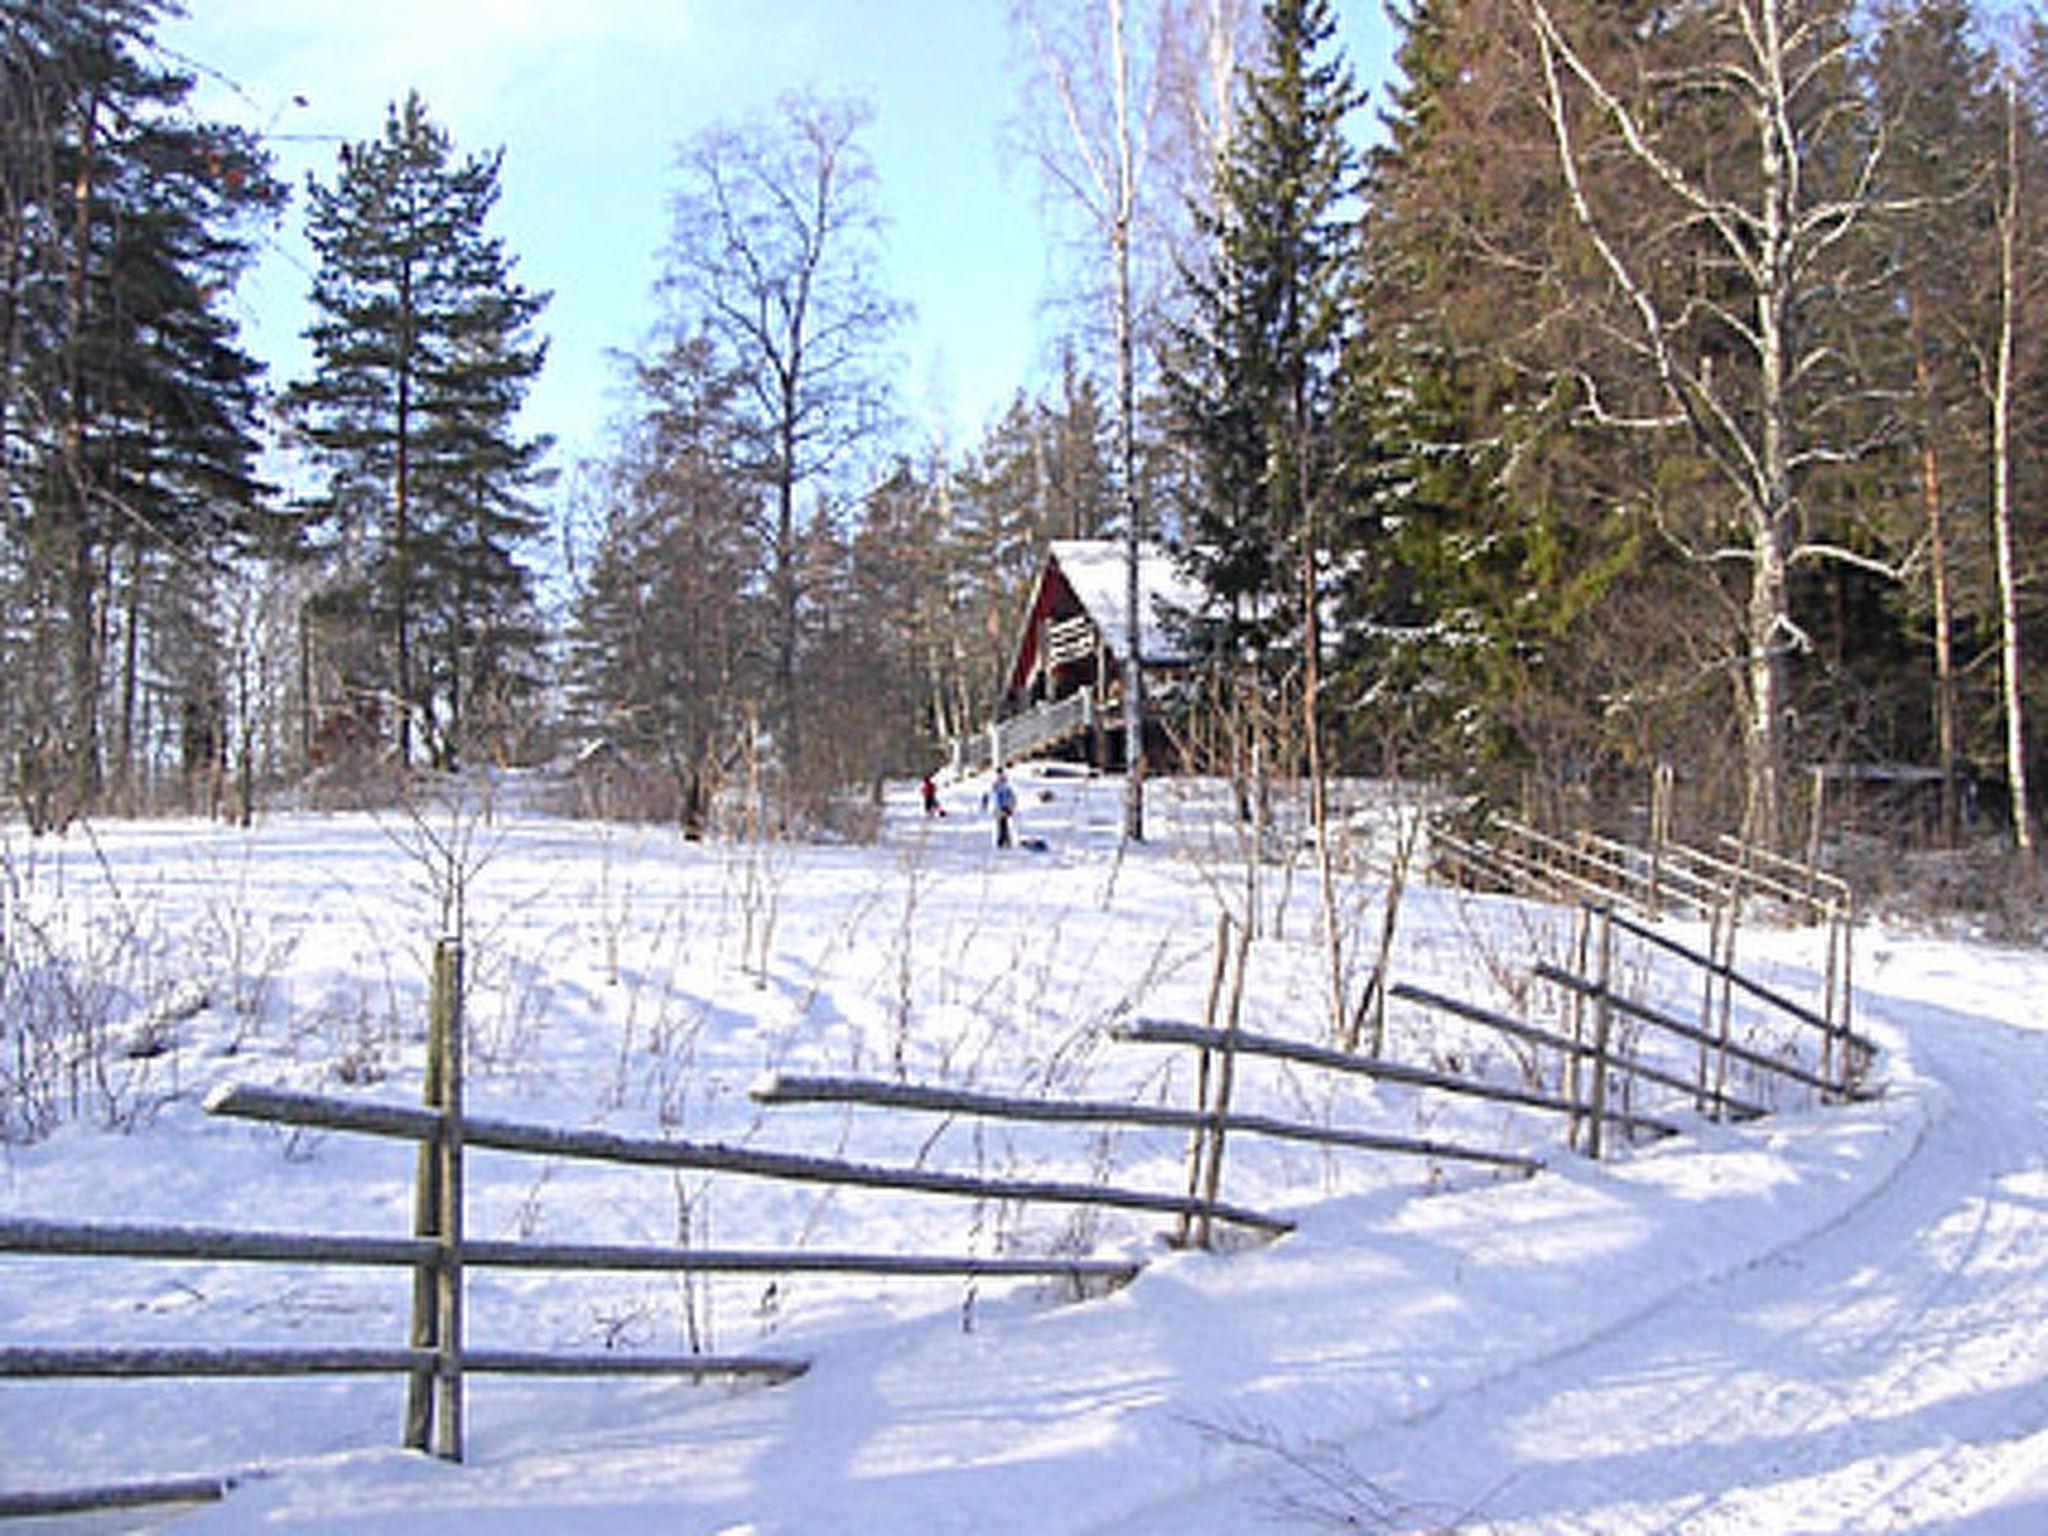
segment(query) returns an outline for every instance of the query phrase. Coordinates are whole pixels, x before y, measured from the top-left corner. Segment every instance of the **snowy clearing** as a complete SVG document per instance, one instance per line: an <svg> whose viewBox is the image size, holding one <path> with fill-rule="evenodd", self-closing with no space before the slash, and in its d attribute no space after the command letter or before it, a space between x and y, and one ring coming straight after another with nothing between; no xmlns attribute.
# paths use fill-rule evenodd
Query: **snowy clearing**
<svg viewBox="0 0 2048 1536"><path fill-rule="evenodd" d="M1168 1247L1169 1219L473 1154L467 1230L494 1239L1141 1258L1144 1273L1116 1293L1078 1302L1048 1282L471 1273L469 1339L480 1348L757 1352L810 1358L810 1374L784 1387L488 1377L471 1382L464 1465L398 1451L403 1380L0 1383L0 1494L194 1475L236 1479L224 1502L148 1517L175 1531L931 1531L2040 1532L2048 1517L2048 956L1865 929L1858 943L1858 1028L1879 1040L1881 1098L1830 1108L1788 1094L1768 1121L1687 1131L1598 1166L1569 1154L1554 1119L1276 1065L1240 1069L1245 1108L1539 1153L1550 1166L1534 1178L1243 1138L1230 1142L1225 1198L1296 1220L1292 1235L1211 1254ZM1247 873L1212 794L1158 783L1147 847L1118 855L1119 783L1034 776L1019 821L1046 850L995 852L972 785L948 789L948 817L928 823L901 790L875 848L724 847L531 815L275 816L248 833L196 824L106 824L54 845L4 835L9 1020L49 1037L85 1025L101 1048L86 1063L10 1062L0 1215L396 1235L410 1231L412 1147L217 1119L200 1102L227 1081L418 1103L428 952L459 891L471 970L471 1112L557 1125L1168 1191L1183 1186L1184 1132L1001 1123L830 1106L764 1108L747 1093L767 1073L856 1073L1004 1093L1189 1105L1193 1053L1114 1040L1132 1018L1202 1019L1220 909L1245 910ZM411 1285L405 1272L0 1256L0 1338L13 1345L404 1343ZM1418 885L1403 904L1394 975L1499 1006L1559 1007L1524 984L1531 961L1564 953L1571 914ZM1320 1040L1328 1027L1310 860L1261 866L1245 1026ZM1483 1033L1396 1007L1386 1055L1515 1079L1523 1064ZM1796 997L1818 988L1812 933L1749 931L1743 961ZM1646 997L1696 986L1645 953L1629 961ZM1362 933L1376 928L1383 889L1368 876L1344 900Z"/></svg>

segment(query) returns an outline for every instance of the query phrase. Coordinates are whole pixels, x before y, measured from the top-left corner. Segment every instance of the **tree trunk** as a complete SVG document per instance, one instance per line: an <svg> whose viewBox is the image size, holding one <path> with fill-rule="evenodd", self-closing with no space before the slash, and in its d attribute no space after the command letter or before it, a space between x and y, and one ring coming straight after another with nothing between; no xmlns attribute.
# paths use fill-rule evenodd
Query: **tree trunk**
<svg viewBox="0 0 2048 1536"><path fill-rule="evenodd" d="M1127 616L1123 673L1126 791L1124 837L1133 843L1144 839L1144 706L1140 561L1142 549L1139 497L1136 478L1134 324L1130 249L1136 190L1134 156L1129 117L1129 51L1124 0L1108 0L1112 22L1117 182L1111 230L1111 246L1115 272L1115 312L1119 474L1126 530L1126 580Z"/></svg>
<svg viewBox="0 0 2048 1536"><path fill-rule="evenodd" d="M1940 835L1943 844L1952 846L1959 836L1959 812L1957 696L1952 605L1946 547L1945 493L1936 434L1936 399L1925 338L1925 300L1916 289L1907 295L1916 387L1924 415L1920 461L1921 492L1930 554L1930 583L1933 612L1934 688L1933 706L1938 768L1941 782Z"/></svg>
<svg viewBox="0 0 2048 1536"><path fill-rule="evenodd" d="M2000 314L1995 383L1992 401L1993 509L2001 633L2001 675L2014 845L2030 856L2034 847L2027 768L2022 639L2017 591L2019 579L2012 492L2013 473L2012 408L2018 277L2018 219L2020 207L2018 113L2013 84L2007 81L2007 180L2000 218Z"/></svg>
<svg viewBox="0 0 2048 1536"><path fill-rule="evenodd" d="M412 533L410 468L412 385L411 329L415 319L409 270L401 270L399 281L399 323L401 331L395 388L394 439L394 474L390 562L394 678L397 708L397 756L401 772L411 769L414 692L412 645L410 622Z"/></svg>

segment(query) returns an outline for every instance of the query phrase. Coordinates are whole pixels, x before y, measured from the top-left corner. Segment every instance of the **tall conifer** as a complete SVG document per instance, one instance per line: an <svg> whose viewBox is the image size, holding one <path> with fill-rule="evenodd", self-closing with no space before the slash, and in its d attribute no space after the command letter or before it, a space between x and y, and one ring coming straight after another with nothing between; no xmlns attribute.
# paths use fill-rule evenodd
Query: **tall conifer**
<svg viewBox="0 0 2048 1536"><path fill-rule="evenodd" d="M151 34L165 7L150 0L5 0L0 10L0 404L0 525L9 627L0 633L0 665L32 686L7 692L36 704L0 719L15 787L37 824L58 823L95 802L102 785L110 717L124 769L135 740L139 668L178 687L177 623L163 623L157 576L175 568L189 584L246 545L260 524L254 472L257 367L239 347L224 308L234 280L250 257L255 225L282 197L251 137L195 118L187 107L193 81L155 58ZM109 666L108 639L124 636L121 665Z"/></svg>
<svg viewBox="0 0 2048 1536"><path fill-rule="evenodd" d="M389 703L399 758L410 763L423 736L428 760L451 767L471 739L493 725L481 700L512 709L531 691L537 638L532 575L520 551L541 525L530 495L541 482L546 440L519 436L515 417L546 356L531 328L548 300L515 281L513 260L487 226L498 197L502 152L457 159L453 142L416 92L390 110L381 139L343 148L332 184L311 183L308 235L320 262L312 288L314 370L287 398L325 480L307 510L309 528L333 565L325 604L331 668L351 694Z"/></svg>

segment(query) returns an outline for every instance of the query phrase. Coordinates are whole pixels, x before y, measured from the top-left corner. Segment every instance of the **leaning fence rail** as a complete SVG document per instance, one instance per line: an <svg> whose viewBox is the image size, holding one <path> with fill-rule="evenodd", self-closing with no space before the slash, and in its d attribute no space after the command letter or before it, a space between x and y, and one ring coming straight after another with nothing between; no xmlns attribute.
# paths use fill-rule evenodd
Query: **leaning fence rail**
<svg viewBox="0 0 2048 1536"><path fill-rule="evenodd" d="M980 1116L1021 1121L1078 1122L1182 1130L1220 1127L1231 1132L1369 1152L1419 1156L1531 1172L1541 1169L1540 1159L1435 1140L1284 1120L1276 1117L1232 1112L1219 1116L1206 1110L1121 1102L1082 1102L996 1096L867 1079L779 1076L766 1080L751 1091L756 1101L774 1104L824 1102Z"/></svg>
<svg viewBox="0 0 2048 1536"><path fill-rule="evenodd" d="M1606 916L1617 927L1639 939L1684 960L1822 1035L1822 1074L1834 1073L1829 1090L1846 1096L1854 1094L1857 1079L1876 1053L1876 1043L1853 1029L1846 1008L1838 1018L1831 1007L1814 1010L1749 977L1719 958L1700 951L1617 912L1607 911Z"/></svg>
<svg viewBox="0 0 2048 1536"><path fill-rule="evenodd" d="M1394 997L1490 1027L1503 1034L1555 1050L1567 1060L1582 1060L1600 1071L1602 1062L1598 1046L1592 1041L1577 1039L1519 1021L1491 1009L1407 983L1396 983L1390 990ZM1674 1073L1666 1072L1628 1056L1622 1056L1606 1064L1636 1079L1692 1095L1696 1084ZM1667 1122L1636 1114L1616 1113L1610 1119L1668 1134L1676 1134L1677 1127ZM1737 1118L1759 1118L1766 1112L1761 1106L1723 1095L1723 1104Z"/></svg>
<svg viewBox="0 0 2048 1536"><path fill-rule="evenodd" d="M1192 1200L1173 1194L1082 1182L996 1178L925 1169L903 1168L681 1139L635 1138L612 1133L539 1126L471 1117L464 1122L464 1143L472 1148L655 1167L713 1171L771 1179L963 1197L1120 1208L1167 1215L1204 1214L1271 1233L1292 1230L1289 1220L1233 1205ZM426 1111L265 1088L229 1086L209 1097L208 1109L219 1114L407 1139L433 1136L438 1117Z"/></svg>
<svg viewBox="0 0 2048 1536"><path fill-rule="evenodd" d="M1534 970L1538 976L1614 1008L1643 1023L1736 1060L1765 1075L1778 1076L1828 1095L1838 1092L1838 1084L1772 1052L1761 1051L1697 1027L1616 991L1601 981L1586 978L1547 962L1539 962Z"/></svg>
<svg viewBox="0 0 2048 1536"><path fill-rule="evenodd" d="M1285 1060L1358 1076L1550 1112L1580 1115L1585 1108L1566 1098L1533 1089L1479 1081L1408 1064L1360 1056L1340 1049L1248 1031L1235 1034L1162 1020L1139 1020L1116 1031L1118 1038L1140 1043L1192 1046ZM1663 1135L1677 1135L1677 1125L1625 1109L1608 1111L1607 1119ZM1541 1159L1527 1160L1540 1166Z"/></svg>

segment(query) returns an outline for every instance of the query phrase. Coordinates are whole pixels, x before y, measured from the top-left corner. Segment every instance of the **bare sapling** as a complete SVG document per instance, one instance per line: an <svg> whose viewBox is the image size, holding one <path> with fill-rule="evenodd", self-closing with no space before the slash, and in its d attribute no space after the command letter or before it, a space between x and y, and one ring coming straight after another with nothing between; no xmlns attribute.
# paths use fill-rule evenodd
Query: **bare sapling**
<svg viewBox="0 0 2048 1536"><path fill-rule="evenodd" d="M903 878L901 907L895 939L894 991L891 1006L891 1060L898 1081L907 1080L909 1043L913 1024L919 909L926 874L920 850L906 854L898 865Z"/></svg>
<svg viewBox="0 0 2048 1536"><path fill-rule="evenodd" d="M94 865L89 879L79 875L75 892L62 862L53 862L50 874L0 848L0 1144L39 1140L65 1122L88 1119L109 1129L133 1129L175 1092L176 1054L169 1051L171 1029L205 1005L203 989L166 969L161 957L173 947L145 916L151 909L130 898L86 823L72 828L88 840ZM156 1064L167 1059L173 1081L159 1086Z"/></svg>
<svg viewBox="0 0 2048 1536"><path fill-rule="evenodd" d="M679 1268L674 1275L678 1319L684 1347L692 1354L708 1353L714 1348L713 1317L708 1284L701 1282L693 1269ZM672 1170L671 1184L675 1210L675 1249L686 1254L705 1240L709 1223L709 1185L704 1182L694 1194L683 1170ZM773 1307L764 1303L763 1317L773 1317ZM769 1298L776 1294L771 1284Z"/></svg>
<svg viewBox="0 0 2048 1536"><path fill-rule="evenodd" d="M421 890L432 910L435 934L460 940L467 935L469 898L477 878L499 852L500 839L482 837L489 822L491 792L487 783L478 791L462 779L440 779L438 796L411 792L401 801L402 820L386 823L386 836L412 861L421 879Z"/></svg>
<svg viewBox="0 0 2048 1536"><path fill-rule="evenodd" d="M1367 1055L1379 1056L1385 1051L1386 993L1400 910L1425 819L1419 808L1399 817L1393 854L1389 862L1374 962L1355 1010L1351 1014L1343 1044L1345 1049L1357 1050L1363 1040Z"/></svg>

